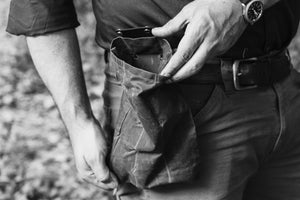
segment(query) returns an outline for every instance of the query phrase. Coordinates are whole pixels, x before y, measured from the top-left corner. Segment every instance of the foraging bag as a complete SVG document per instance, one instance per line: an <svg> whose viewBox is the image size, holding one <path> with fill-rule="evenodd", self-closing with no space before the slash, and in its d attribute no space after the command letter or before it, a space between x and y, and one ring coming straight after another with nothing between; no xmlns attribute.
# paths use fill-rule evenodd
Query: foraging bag
<svg viewBox="0 0 300 200"><path fill-rule="evenodd" d="M119 37L114 39L111 45L110 61L112 66L116 69L116 77L123 89L122 97L118 119L114 134L112 147L109 159L111 169L117 176L121 183L130 183L139 188L150 188L159 185L189 181L195 178L196 169L199 162L196 131L192 115L188 105L177 87L176 83L166 84L165 82L167 78L159 75L162 70L172 55L172 50L169 44L166 40L153 37L135 38L125 38Z"/></svg>

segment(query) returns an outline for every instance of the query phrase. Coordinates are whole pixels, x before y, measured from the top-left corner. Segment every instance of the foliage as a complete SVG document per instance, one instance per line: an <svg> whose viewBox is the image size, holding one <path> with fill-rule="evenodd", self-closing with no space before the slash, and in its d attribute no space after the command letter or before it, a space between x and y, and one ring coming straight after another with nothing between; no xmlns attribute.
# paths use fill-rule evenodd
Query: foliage
<svg viewBox="0 0 300 200"><path fill-rule="evenodd" d="M2 0L0 4L0 13L1 17L0 26L1 30L0 35L0 63L1 67L0 80L0 200L94 200L109 199L108 195L104 192L93 186L86 184L78 178L68 137L61 122L53 101L48 92L42 83L33 66L24 38L12 36L4 32L6 22L9 0ZM101 100L100 96L103 77L103 51L94 43L94 30L95 22L94 17L91 11L91 2L77 0L78 18L82 25L77 29L79 37L82 53L83 65L89 93L94 111L99 115L99 109L101 106Z"/></svg>
<svg viewBox="0 0 300 200"><path fill-rule="evenodd" d="M102 191L81 181L77 176L69 140L54 104L48 92L39 78L34 68L31 60L23 37L16 37L5 33L6 20L7 16L9 0L2 0L0 4L0 16L2 20L0 22L0 36L0 64L1 68L0 79L0 200L78 200L109 199L108 195ZM90 1L84 1L76 0L77 7L80 21L82 25L78 28L78 32L81 46L84 70L89 94L92 101L92 106L97 115L101 106L101 100L100 96L103 84L103 51L94 43L95 21L91 9ZM300 35L299 33L291 45L291 53L295 66L300 66Z"/></svg>

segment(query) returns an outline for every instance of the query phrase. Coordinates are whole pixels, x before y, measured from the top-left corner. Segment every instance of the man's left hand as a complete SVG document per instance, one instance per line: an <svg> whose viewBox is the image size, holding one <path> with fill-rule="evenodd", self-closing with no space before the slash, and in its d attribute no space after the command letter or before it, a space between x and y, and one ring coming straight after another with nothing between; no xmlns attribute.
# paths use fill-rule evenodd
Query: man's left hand
<svg viewBox="0 0 300 200"><path fill-rule="evenodd" d="M172 19L166 24L164 26L152 29L153 35L159 37L168 37L186 28L185 33L179 44L176 52L172 57L161 73L164 76L170 77L172 81L178 81L186 78L198 72L209 58L212 58L226 52L236 42L247 26L243 18L242 11L242 3L238 0L195 0L188 4Z"/></svg>

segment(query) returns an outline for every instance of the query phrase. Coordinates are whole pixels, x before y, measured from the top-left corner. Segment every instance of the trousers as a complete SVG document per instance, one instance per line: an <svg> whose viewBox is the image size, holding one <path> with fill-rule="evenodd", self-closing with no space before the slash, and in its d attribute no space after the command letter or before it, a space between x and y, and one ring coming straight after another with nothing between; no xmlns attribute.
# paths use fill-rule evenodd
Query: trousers
<svg viewBox="0 0 300 200"><path fill-rule="evenodd" d="M132 199L145 200L183 200L187 199L208 200L298 200L300 195L300 111L300 75L294 68L289 76L283 80L268 86L241 91L227 91L225 87L219 83L209 84L197 83L197 80L179 82L179 87L190 107L196 127L198 151L200 161L197 177L191 182L164 185L148 189L139 189L129 184L122 185L118 190L116 198L122 200ZM103 94L104 106L104 117L102 123L106 131L112 134L116 125L121 102L122 88L116 77L116 68L109 62L105 70L105 82Z"/></svg>

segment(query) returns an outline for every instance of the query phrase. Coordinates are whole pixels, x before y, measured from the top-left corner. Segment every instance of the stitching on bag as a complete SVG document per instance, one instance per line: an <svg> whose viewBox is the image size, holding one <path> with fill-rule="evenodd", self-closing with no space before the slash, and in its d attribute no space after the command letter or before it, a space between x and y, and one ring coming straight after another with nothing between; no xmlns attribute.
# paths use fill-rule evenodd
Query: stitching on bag
<svg viewBox="0 0 300 200"><path fill-rule="evenodd" d="M138 153L140 153L136 150L141 140L141 139L145 132L144 129L143 130L140 135L137 141L135 146L134 147L136 153L135 155L135 159L132 171L132 173L134 177L136 184L138 184L137 176L135 174L137 169L138 161L137 163Z"/></svg>
<svg viewBox="0 0 300 200"><path fill-rule="evenodd" d="M123 126L124 122L127 117L127 116L129 113L131 109L132 108L127 108L127 109L123 117L122 118L121 122L119 123L120 125L116 127L117 136L118 135L120 135L121 130Z"/></svg>
<svg viewBox="0 0 300 200"><path fill-rule="evenodd" d="M134 163L133 170L131 171L134 177L135 183L135 185L138 185L138 180L136 175L135 174L137 168L137 164L138 152L136 152L135 159Z"/></svg>
<svg viewBox="0 0 300 200"><path fill-rule="evenodd" d="M167 162L165 158L165 156L166 155L162 154L165 164L166 171L168 176L168 180L170 184L172 181L171 173L170 172Z"/></svg>
<svg viewBox="0 0 300 200"><path fill-rule="evenodd" d="M113 143L112 150L113 148L112 154L113 156L117 148L116 147L120 139L121 130L123 126L125 120L130 111L130 108L128 108L125 113L123 119L122 117L122 121L119 123L117 124L121 124L120 125L116 127L115 132L113 139Z"/></svg>
<svg viewBox="0 0 300 200"><path fill-rule="evenodd" d="M137 141L135 146L134 147L135 151L136 150L141 140L142 136L143 136L145 131L143 130L145 129L143 129Z"/></svg>

